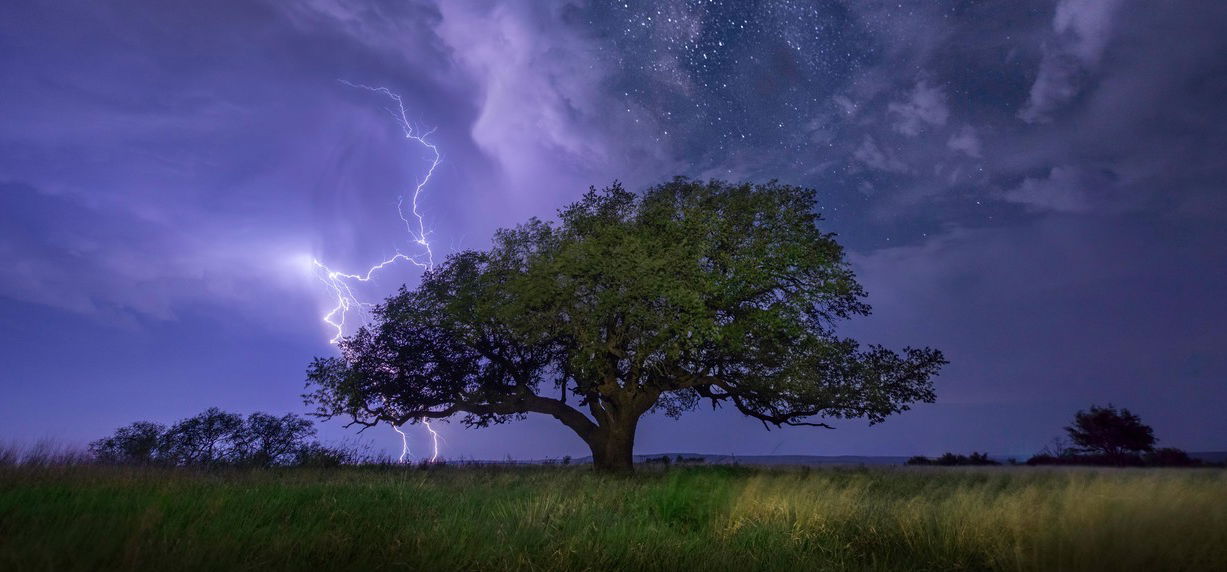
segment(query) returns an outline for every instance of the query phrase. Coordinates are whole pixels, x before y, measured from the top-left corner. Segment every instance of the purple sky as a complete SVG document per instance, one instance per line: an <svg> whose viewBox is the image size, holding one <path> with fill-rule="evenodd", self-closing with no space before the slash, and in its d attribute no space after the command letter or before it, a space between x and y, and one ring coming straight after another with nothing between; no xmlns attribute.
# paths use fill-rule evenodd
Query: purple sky
<svg viewBox="0 0 1227 572"><path fill-rule="evenodd" d="M731 411L699 411L679 421L650 417L641 428L637 451L757 454L933 454L951 450L1027 455L1046 445L1078 409L1096 403L1129 407L1153 425L1162 444L1196 450L1227 449L1227 109L1227 4L1115 0L884 2L342 2L338 0L38 2L14 0L0 8L0 378L0 441L27 443L46 437L78 445L137 419L170 422L212 406L238 411L300 412L305 366L315 355L329 355L328 290L309 269L312 256L353 272L411 245L396 214L397 200L423 176L428 158L404 139L379 97L337 80L386 86L402 95L411 121L432 133L444 159L421 201L436 252L485 247L494 229L553 212L588 188L620 179L633 189L680 175L802 184L820 189L827 225L847 246L876 313L846 329L866 342L938 346L952 362L937 381L939 400L869 429L864 423L769 431ZM550 419L536 419L478 432L440 423L446 456L486 458L584 455L583 442ZM362 293L375 301L418 275L408 269L389 271ZM390 428L363 434L381 448L398 446ZM332 422L322 432L329 441L354 435ZM420 428L412 428L415 451L427 443Z"/></svg>

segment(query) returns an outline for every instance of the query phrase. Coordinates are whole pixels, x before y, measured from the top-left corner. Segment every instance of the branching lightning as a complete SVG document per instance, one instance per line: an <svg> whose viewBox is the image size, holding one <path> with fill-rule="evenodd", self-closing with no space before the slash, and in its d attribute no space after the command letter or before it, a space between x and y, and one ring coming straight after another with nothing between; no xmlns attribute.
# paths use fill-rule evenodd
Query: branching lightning
<svg viewBox="0 0 1227 572"><path fill-rule="evenodd" d="M426 139L434 132L418 130L410 121L403 101L400 95L384 87L376 87L339 80L344 85L385 96L396 105L386 109L402 130L406 138L428 151L429 167L410 193L402 194L397 202L397 213L412 241L418 250L417 254L405 254L400 252L371 266L361 273L347 273L333 270L317 259L311 260L317 275L335 297L337 303L322 318L335 332L329 343L337 344L344 336L349 320L366 321L366 310L374 306L370 303L362 301L353 290L354 282L369 283L380 271L403 262L412 264L424 270L432 270L434 265L434 253L429 241L424 218L419 208L419 200L442 160L438 147ZM433 450L430 462L435 462L439 455L439 435L425 417L421 421L431 435ZM391 425L401 438L402 449L398 460L403 463L410 454L407 437L400 427Z"/></svg>

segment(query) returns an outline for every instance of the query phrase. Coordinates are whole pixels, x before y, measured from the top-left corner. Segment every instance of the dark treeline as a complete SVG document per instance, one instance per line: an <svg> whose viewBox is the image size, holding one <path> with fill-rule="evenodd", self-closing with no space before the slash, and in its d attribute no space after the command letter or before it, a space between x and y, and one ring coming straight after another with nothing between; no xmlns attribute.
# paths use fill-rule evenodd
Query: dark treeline
<svg viewBox="0 0 1227 572"><path fill-rule="evenodd" d="M909 459L906 463L908 465L919 465L923 466L927 465L948 466L973 466L1000 465L998 461L993 460L988 457L988 453L980 453L974 452L969 455L956 454L948 452L937 458L930 458L922 456L916 456Z"/></svg>
<svg viewBox="0 0 1227 572"><path fill-rule="evenodd" d="M642 462L646 464L657 464L667 466L674 464L702 464L706 463L706 459L702 457L686 457L679 454L673 457L666 455L662 455L658 457L646 457Z"/></svg>
<svg viewBox="0 0 1227 572"><path fill-rule="evenodd" d="M1158 448L1148 452L1106 455L1080 453L1073 449L1067 449L1056 454L1046 452L1035 455L1025 462L1029 465L1082 465L1136 467L1179 467L1218 466L1214 463L1208 463L1200 459L1192 457L1186 452L1177 448Z"/></svg>
<svg viewBox="0 0 1227 572"><path fill-rule="evenodd" d="M156 422L140 421L118 429L110 436L90 443L89 450L97 462L115 464L213 467L218 466L266 467L279 466L337 466L368 461L353 449L324 445L316 440L316 429L311 421L291 413L279 417L261 412L252 413L246 417L213 407L193 417L181 420L169 427Z"/></svg>

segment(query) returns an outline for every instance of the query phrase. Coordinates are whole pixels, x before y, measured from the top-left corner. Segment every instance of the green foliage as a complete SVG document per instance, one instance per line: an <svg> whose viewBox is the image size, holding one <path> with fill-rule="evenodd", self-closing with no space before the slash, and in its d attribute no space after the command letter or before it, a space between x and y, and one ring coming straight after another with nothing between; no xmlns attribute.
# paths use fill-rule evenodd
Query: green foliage
<svg viewBox="0 0 1227 572"><path fill-rule="evenodd" d="M1227 568L1227 473L1221 470L960 469L815 469L807 471L769 471L721 466L646 471L636 479L603 476L573 467L498 469L277 469L210 471L96 466L0 470L0 570L279 570L288 569L531 570L616 569L641 570L1211 570Z"/></svg>
<svg viewBox="0 0 1227 572"><path fill-rule="evenodd" d="M864 295L832 234L819 231L814 190L778 184L753 185L676 179L637 196L617 184L602 190L591 189L581 200L561 210L557 224L538 220L498 232L490 250L459 252L424 277L417 289L403 289L374 310L374 323L341 342L341 358L317 358L308 371L308 400L323 417L342 416L362 425L461 415L466 423L480 426L503 422L531 412L555 416L589 443L599 466L613 457L628 468L637 418L650 409L678 416L706 400L715 405L729 405L770 425L824 425L814 418L868 418L872 424L934 397L932 378L946 362L939 350L906 348L900 353L835 335L836 322L869 312Z"/></svg>

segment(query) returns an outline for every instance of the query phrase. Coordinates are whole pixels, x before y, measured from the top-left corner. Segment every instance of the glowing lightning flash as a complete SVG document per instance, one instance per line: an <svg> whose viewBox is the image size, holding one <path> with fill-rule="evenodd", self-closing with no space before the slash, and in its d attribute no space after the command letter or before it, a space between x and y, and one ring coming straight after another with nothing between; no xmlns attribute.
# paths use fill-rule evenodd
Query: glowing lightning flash
<svg viewBox="0 0 1227 572"><path fill-rule="evenodd" d="M432 455L430 461L432 463L436 462L439 455L439 441L440 437L437 431L432 426L427 418L423 417L421 421L431 435L433 447Z"/></svg>
<svg viewBox="0 0 1227 572"><path fill-rule="evenodd" d="M323 316L323 321L336 331L329 343L336 344L343 336L351 313L357 313L360 320L365 320L366 312L373 304L361 301L354 292L352 286L354 282L368 282L383 269L404 261L426 270L433 270L434 258L423 216L419 209L419 199L441 161L441 156L437 147L427 139L434 131L421 132L409 121L402 97L384 87L374 87L341 80L344 85L373 92L384 96L395 102L395 108L386 109L402 129L406 138L428 150L430 157L430 165L426 173L417 183L408 197L409 206L407 214L405 206L406 196L402 194L398 201L397 212L411 238L420 250L416 255L407 255L400 252L370 267L361 274L335 271L316 259L312 261L319 277L336 298L336 305ZM432 436L433 452L430 462L436 461L439 455L439 435L424 417L422 422ZM402 447L399 462L404 462L406 457L410 455L407 437L400 427L391 426L400 435Z"/></svg>
<svg viewBox="0 0 1227 572"><path fill-rule="evenodd" d="M390 425L400 436L402 446L402 450L397 462L403 463L405 462L405 458L409 453L407 438L406 434L401 429L395 425Z"/></svg>

